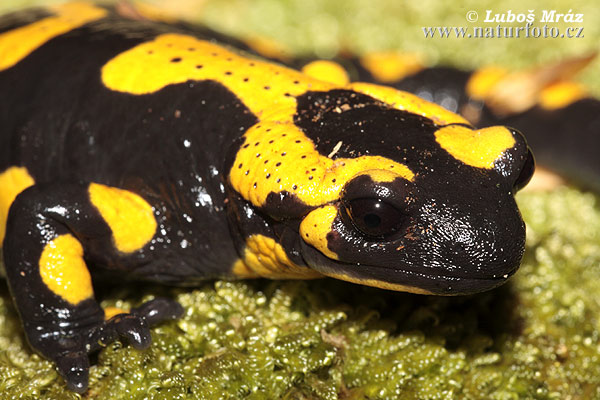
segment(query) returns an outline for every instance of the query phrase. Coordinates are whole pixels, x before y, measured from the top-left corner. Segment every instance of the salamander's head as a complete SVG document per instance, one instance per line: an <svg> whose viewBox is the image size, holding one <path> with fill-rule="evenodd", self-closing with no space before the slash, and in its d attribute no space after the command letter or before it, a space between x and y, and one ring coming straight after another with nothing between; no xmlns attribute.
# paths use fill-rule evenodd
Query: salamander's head
<svg viewBox="0 0 600 400"><path fill-rule="evenodd" d="M474 130L465 123L438 119L431 115L433 107L422 113L408 112L360 93L342 90L308 93L298 99L298 110L292 125L277 131L272 140L284 140L283 133L293 138L253 164L257 167L272 164L274 169L261 169L261 174L269 174L269 179L280 180L278 190L270 186L261 196L260 191L253 192L265 212L280 221L299 221L300 253L307 266L325 275L362 284L395 290L448 295L475 293L493 288L505 282L519 267L524 248L525 228L514 199L514 193L528 182L534 170L533 158L522 135L511 128L497 127ZM292 160L289 171L282 171L283 163Z"/></svg>
<svg viewBox="0 0 600 400"><path fill-rule="evenodd" d="M346 181L337 199L312 210L302 221L300 231L303 242L303 257L311 267L329 276L379 287L423 293L448 294L471 293L490 289L502 283L518 269L524 248L525 229L513 197L514 193L529 180L533 171L533 158L522 135L514 130L499 126L476 131L463 124L440 125L426 117L367 103L362 99L362 106L348 108L340 113L322 111L319 119L304 119L298 123L324 154L342 143L332 159L381 157L394 163L373 165L357 172Z"/></svg>

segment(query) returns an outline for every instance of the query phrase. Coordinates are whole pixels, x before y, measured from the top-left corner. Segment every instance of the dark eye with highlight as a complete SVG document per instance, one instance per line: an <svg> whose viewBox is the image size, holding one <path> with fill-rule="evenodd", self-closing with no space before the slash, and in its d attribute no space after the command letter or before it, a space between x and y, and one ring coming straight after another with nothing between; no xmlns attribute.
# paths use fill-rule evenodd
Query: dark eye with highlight
<svg viewBox="0 0 600 400"><path fill-rule="evenodd" d="M515 182L514 186L517 191L523 188L530 181L535 170L535 161L532 152L528 150L527 158L522 168L520 173Z"/></svg>
<svg viewBox="0 0 600 400"><path fill-rule="evenodd" d="M397 208L379 199L365 198L359 198L344 202L346 212L355 228L368 237L383 238L397 232L400 228L405 217Z"/></svg>

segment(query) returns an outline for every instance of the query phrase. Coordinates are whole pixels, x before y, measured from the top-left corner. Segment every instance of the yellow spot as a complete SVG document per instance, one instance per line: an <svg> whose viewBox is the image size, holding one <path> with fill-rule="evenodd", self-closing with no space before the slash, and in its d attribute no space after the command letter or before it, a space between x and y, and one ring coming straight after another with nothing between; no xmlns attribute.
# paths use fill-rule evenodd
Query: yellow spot
<svg viewBox="0 0 600 400"><path fill-rule="evenodd" d="M117 315L120 314L128 313L129 312L125 310L118 307L105 307L104 310L105 317L103 319L108 320Z"/></svg>
<svg viewBox="0 0 600 400"><path fill-rule="evenodd" d="M82 301L93 297L93 291L91 277L83 258L83 248L77 239L70 234L65 234L59 236L47 244L44 248L39 261L39 269L42 280L47 287L55 294L71 304L76 305Z"/></svg>
<svg viewBox="0 0 600 400"><path fill-rule="evenodd" d="M390 51L388 52L375 52L367 54L360 59L361 65L370 72L372 76L382 83L390 83L398 81L423 69L423 65L420 57L414 54L404 53Z"/></svg>
<svg viewBox="0 0 600 400"><path fill-rule="evenodd" d="M349 83L350 79L345 69L339 64L332 61L322 60L318 60L305 65L302 69L303 73L311 77L325 81L337 85L345 85Z"/></svg>
<svg viewBox="0 0 600 400"><path fill-rule="evenodd" d="M322 205L338 199L344 184L358 174L368 170L384 170L411 181L415 176L407 166L381 156L363 156L356 158L339 158L334 160L322 155L317 151L313 142L293 123L262 122L250 128L245 135L245 141L238 152L230 174L230 181L234 189L254 205L259 206L264 205L269 194L285 191L295 194L304 204L315 206ZM389 180L389 173L384 180Z"/></svg>
<svg viewBox="0 0 600 400"><path fill-rule="evenodd" d="M568 81L562 81L549 86L541 91L538 102L540 106L548 110L560 109L586 97L587 93L581 84Z"/></svg>
<svg viewBox="0 0 600 400"><path fill-rule="evenodd" d="M264 57L276 59L283 61L289 61L290 57L290 51L284 47L281 43L275 41L269 38L261 36L253 36L246 39L245 42L249 47L255 51L260 55Z"/></svg>
<svg viewBox="0 0 600 400"><path fill-rule="evenodd" d="M35 183L33 179L29 174L26 168L22 167L11 167L0 174L0 248L5 236L6 225L9 209L18 194Z"/></svg>
<svg viewBox="0 0 600 400"><path fill-rule="evenodd" d="M324 273L324 275L337 279L346 281L366 286L376 287L378 288L395 291L429 295L434 293L424 289L416 287L399 284L383 281L372 279L362 279L350 276L344 274L330 273Z"/></svg>
<svg viewBox="0 0 600 400"><path fill-rule="evenodd" d="M111 229L115 246L120 252L129 253L140 249L151 240L155 233L157 224L153 214L153 209L143 198L136 194L128 191L106 186L99 184L92 183L89 187L89 193L91 202L98 210Z"/></svg>
<svg viewBox="0 0 600 400"><path fill-rule="evenodd" d="M475 99L483 100L489 95L497 84L508 74L507 70L499 67L492 66L488 67L482 68L474 72L469 79L466 86L466 91L469 96Z"/></svg>
<svg viewBox="0 0 600 400"><path fill-rule="evenodd" d="M271 238L258 234L247 237L246 244L243 256L243 260L238 260L233 266L232 271L237 277L244 278L263 277L271 279L311 279L321 277L321 274L309 268L296 265L290 260L281 245Z"/></svg>
<svg viewBox="0 0 600 400"><path fill-rule="evenodd" d="M510 131L504 127L496 126L477 130L473 130L463 126L457 125L452 125L441 128L435 132L436 141L440 144L440 146L455 158L470 166L487 169L492 169L496 160L500 158L506 150L514 146L515 140Z"/></svg>
<svg viewBox="0 0 600 400"><path fill-rule="evenodd" d="M428 102L415 95L389 87L366 83L359 82L349 84L348 88L370 96L387 104L391 107L397 109L423 116L432 120L439 125L445 125L453 123L461 123L468 124L468 121L462 117L436 104Z"/></svg>
<svg viewBox="0 0 600 400"><path fill-rule="evenodd" d="M0 34L0 71L12 67L27 56L45 43L54 38L86 24L92 21L97 20L105 16L108 11L84 2L73 2L51 7L51 10L55 12L55 16L48 17L25 26Z"/></svg>
<svg viewBox="0 0 600 400"><path fill-rule="evenodd" d="M337 208L331 205L325 205L327 206L320 207L310 212L302 221L300 225L300 233L303 240L307 243L314 247L326 256L332 259L337 260L339 256L328 248L327 234L333 230L332 225L334 220L337 215Z"/></svg>

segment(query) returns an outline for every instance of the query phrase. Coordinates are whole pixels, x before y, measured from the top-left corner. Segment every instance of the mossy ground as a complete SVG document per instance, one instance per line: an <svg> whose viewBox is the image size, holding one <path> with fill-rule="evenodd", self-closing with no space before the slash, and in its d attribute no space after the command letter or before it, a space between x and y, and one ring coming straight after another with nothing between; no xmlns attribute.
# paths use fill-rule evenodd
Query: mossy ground
<svg viewBox="0 0 600 400"><path fill-rule="evenodd" d="M156 287L98 288L107 305L131 305L157 294L175 296L186 307L186 315L179 321L162 325L153 330L154 345L142 353L118 342L99 353L91 370L91 388L85 397L96 399L393 399L397 398L444 399L600 399L600 202L595 195L564 187L548 192L520 193L517 198L528 228L527 249L521 269L507 285L482 295L448 298L395 293L330 280L291 282L252 281L238 282L209 282L201 288L185 290ZM185 0L180 8L198 15L210 24L241 34L254 32L275 37L297 51L315 51L324 56L344 47L355 51L386 48L403 48L459 65L470 66L493 63L517 67L555 58L560 54L580 54L598 44L598 8L565 1L523 6L518 2L476 2L458 7L424 0L410 6L391 0L365 3L360 1L208 1L200 9ZM533 7L585 13L586 38L579 41L491 40L467 43L459 40L426 40L418 37L421 25L463 25L465 12L474 9L482 16L486 10L524 12ZM0 399L66 399L79 397L65 390L52 365L31 352L26 345L4 281L0 285ZM584 77L591 86L598 85L597 67ZM1 8L25 1L7 1Z"/></svg>

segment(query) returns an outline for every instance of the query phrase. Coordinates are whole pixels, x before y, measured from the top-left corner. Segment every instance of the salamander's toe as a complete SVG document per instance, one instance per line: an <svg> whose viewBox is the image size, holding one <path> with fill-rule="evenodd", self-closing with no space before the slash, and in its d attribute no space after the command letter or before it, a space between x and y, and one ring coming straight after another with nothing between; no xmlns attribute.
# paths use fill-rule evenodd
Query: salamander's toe
<svg viewBox="0 0 600 400"><path fill-rule="evenodd" d="M64 379L69 390L82 394L88 389L89 367L89 360L85 350L81 352L74 352L68 353L54 360L56 363L60 374Z"/></svg>
<svg viewBox="0 0 600 400"><path fill-rule="evenodd" d="M175 300L167 298L156 298L145 303L138 307L131 310L132 314L144 317L147 323L152 326L167 320L173 320L182 316L184 312L183 307Z"/></svg>
<svg viewBox="0 0 600 400"><path fill-rule="evenodd" d="M135 348L141 350L148 348L152 342L149 326L145 319L137 315L129 314L120 314L110 319L107 323L107 328L115 330L119 336L126 338L131 345Z"/></svg>

